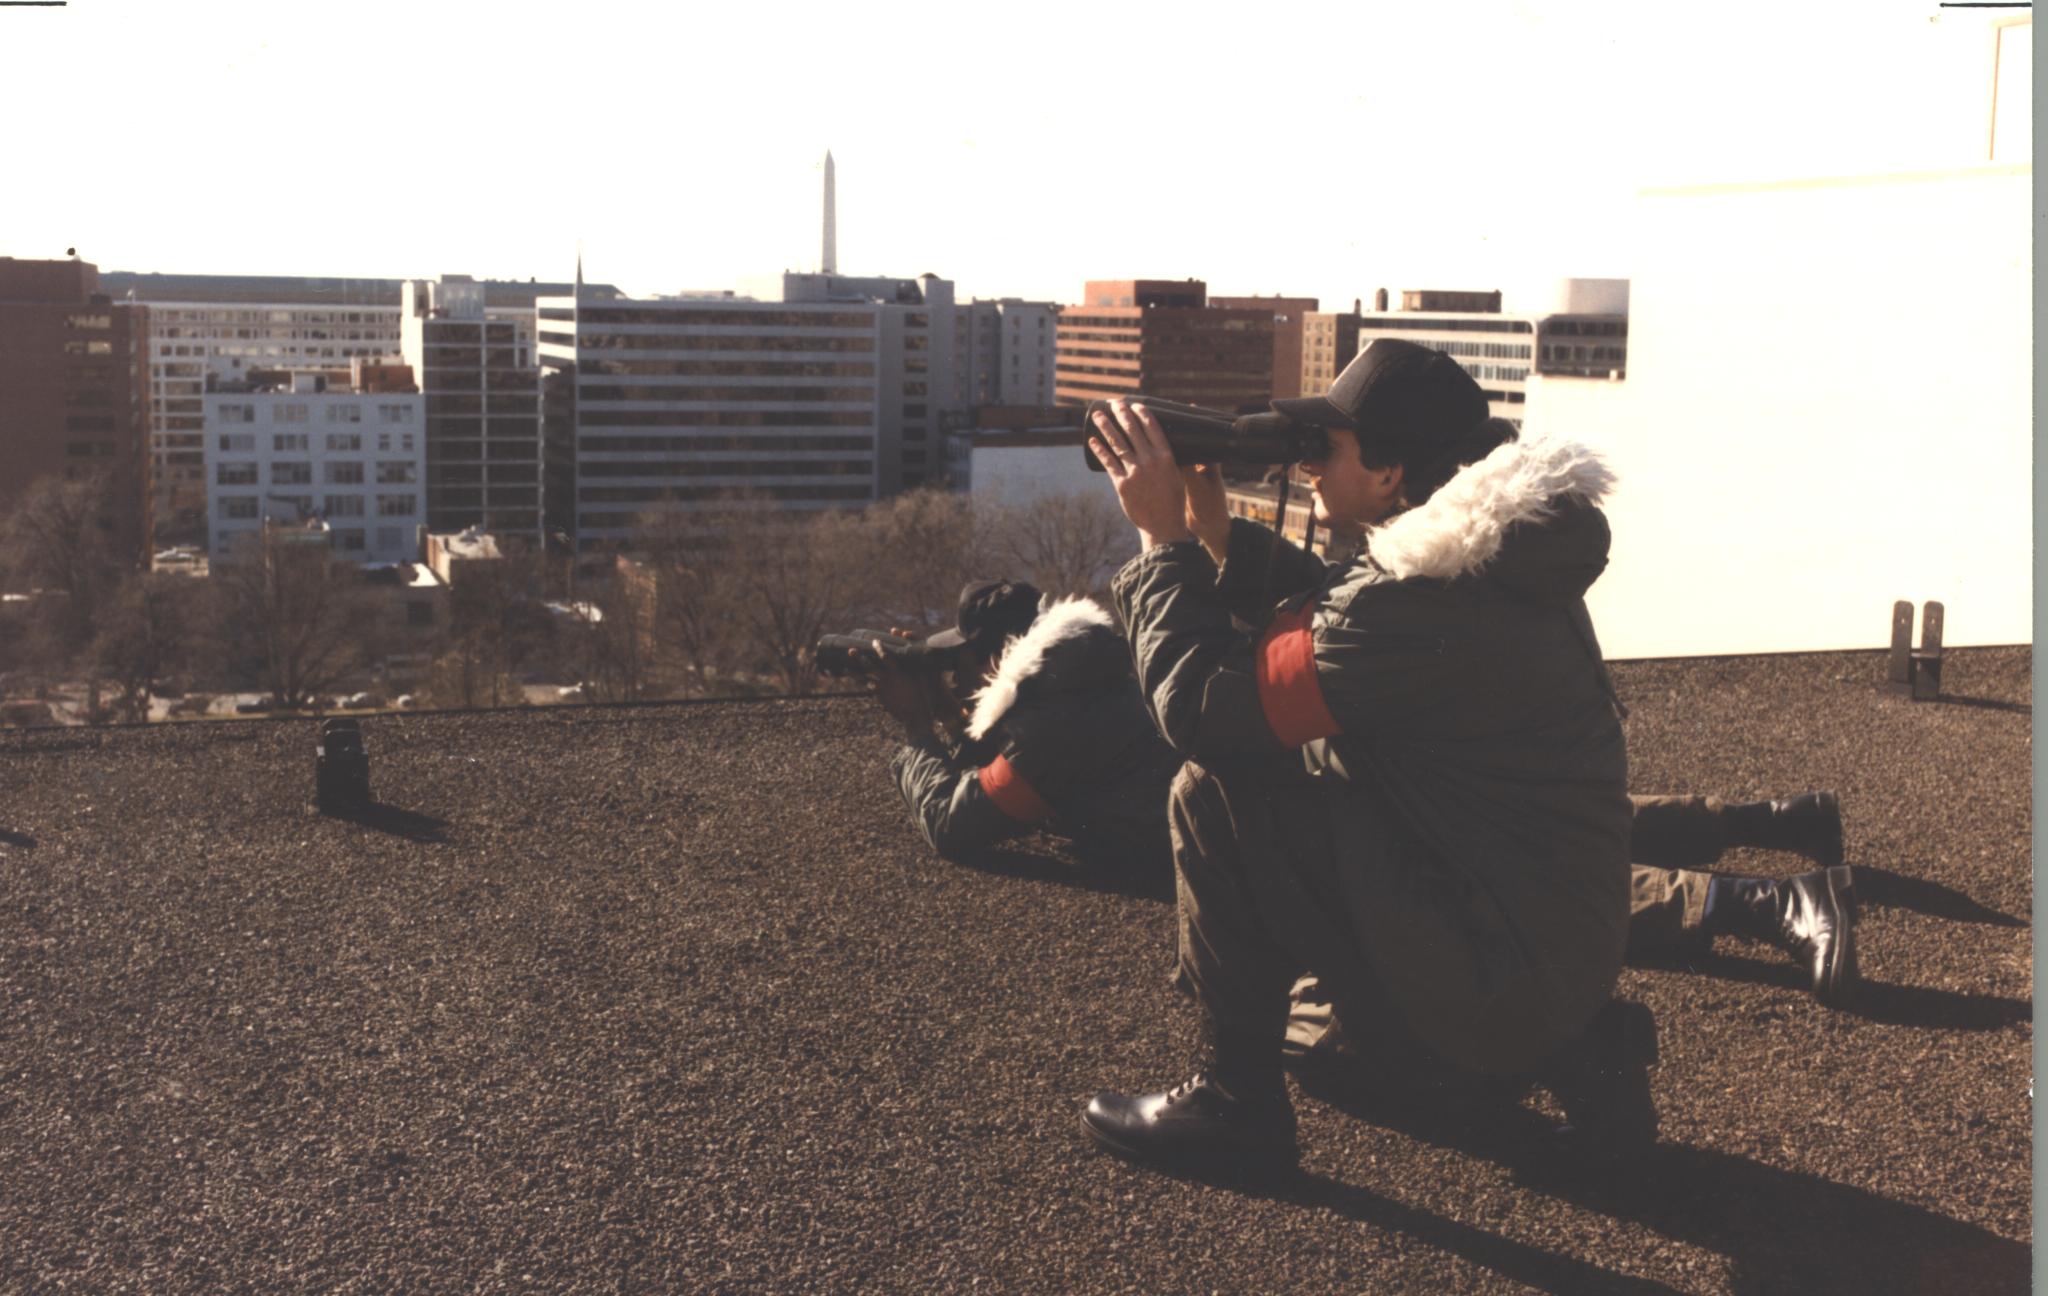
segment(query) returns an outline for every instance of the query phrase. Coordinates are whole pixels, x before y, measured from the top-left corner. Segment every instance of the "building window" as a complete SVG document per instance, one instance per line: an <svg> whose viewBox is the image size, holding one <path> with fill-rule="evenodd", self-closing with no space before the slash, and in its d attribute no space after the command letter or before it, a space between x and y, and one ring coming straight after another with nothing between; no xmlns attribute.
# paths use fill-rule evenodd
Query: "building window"
<svg viewBox="0 0 2048 1296"><path fill-rule="evenodd" d="M258 485L258 466L253 462L234 462L217 464L216 483L219 485Z"/></svg>
<svg viewBox="0 0 2048 1296"><path fill-rule="evenodd" d="M323 479L327 484L342 485L361 485L364 480L364 465L359 462L328 462L323 465Z"/></svg>
<svg viewBox="0 0 2048 1296"><path fill-rule="evenodd" d="M223 403L218 406L218 416L222 423L253 423L255 419L255 410L253 405L236 403Z"/></svg>
<svg viewBox="0 0 2048 1296"><path fill-rule="evenodd" d="M362 438L360 433L328 433L325 439L325 448L329 453L344 452L360 452L362 448Z"/></svg>
<svg viewBox="0 0 2048 1296"><path fill-rule="evenodd" d="M332 542L335 549L345 552L357 553L365 550L365 532L357 527L346 529L334 529L331 533Z"/></svg>
<svg viewBox="0 0 2048 1296"><path fill-rule="evenodd" d="M309 435L304 433L283 433L273 435L273 452L289 452L304 453L309 451Z"/></svg>
<svg viewBox="0 0 2048 1296"><path fill-rule="evenodd" d="M220 498L221 514L224 519L253 520L260 516L259 500L253 496L225 496Z"/></svg>
<svg viewBox="0 0 2048 1296"><path fill-rule="evenodd" d="M281 403L273 406L273 421L285 423L304 423L309 421L310 409L305 403Z"/></svg>
<svg viewBox="0 0 2048 1296"><path fill-rule="evenodd" d="M361 407L353 404L330 404L326 410L326 418L329 423L356 424L361 422Z"/></svg>
<svg viewBox="0 0 2048 1296"><path fill-rule="evenodd" d="M271 484L276 485L308 485L312 483L312 465L307 462L276 462L271 465Z"/></svg>
<svg viewBox="0 0 2048 1296"><path fill-rule="evenodd" d="M376 467L376 481L380 484L402 484L416 482L416 466L412 461L380 461Z"/></svg>
<svg viewBox="0 0 2048 1296"><path fill-rule="evenodd" d="M221 451L237 453L253 453L255 449L255 438L253 433L223 433L218 436L218 447Z"/></svg>
<svg viewBox="0 0 2048 1296"><path fill-rule="evenodd" d="M360 517L364 515L364 497L360 495L330 495L325 496L325 511L328 517Z"/></svg>
<svg viewBox="0 0 2048 1296"><path fill-rule="evenodd" d="M400 404L380 404L378 408L379 422L388 425L394 425L412 422L412 406Z"/></svg>
<svg viewBox="0 0 2048 1296"><path fill-rule="evenodd" d="M409 493L392 495L382 494L377 496L378 516L409 516L417 512L417 496Z"/></svg>

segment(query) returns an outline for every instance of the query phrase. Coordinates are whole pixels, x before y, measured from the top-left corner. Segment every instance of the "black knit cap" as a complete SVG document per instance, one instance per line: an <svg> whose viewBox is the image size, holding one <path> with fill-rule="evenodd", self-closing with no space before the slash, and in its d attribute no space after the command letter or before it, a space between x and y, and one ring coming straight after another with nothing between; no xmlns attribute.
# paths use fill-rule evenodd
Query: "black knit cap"
<svg viewBox="0 0 2048 1296"><path fill-rule="evenodd" d="M1008 639L1027 631L1037 615L1041 599L1041 593L1029 583L1004 580L982 580L968 583L960 593L957 627L936 633L925 640L928 646L936 648L965 647L985 655L993 653Z"/></svg>

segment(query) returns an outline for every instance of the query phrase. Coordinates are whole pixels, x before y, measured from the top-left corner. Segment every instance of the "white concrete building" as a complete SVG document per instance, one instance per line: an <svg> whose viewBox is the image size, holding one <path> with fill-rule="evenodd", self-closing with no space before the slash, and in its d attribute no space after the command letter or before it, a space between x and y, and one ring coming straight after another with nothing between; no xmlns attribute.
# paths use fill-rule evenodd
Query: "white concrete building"
<svg viewBox="0 0 2048 1296"><path fill-rule="evenodd" d="M202 397L206 425L204 457L210 554L215 561L231 559L237 546L259 533L266 518L285 524L324 519L337 555L368 563L417 560L419 527L423 522L423 396L324 390L312 376L300 376L291 391L217 392Z"/></svg>
<svg viewBox="0 0 2048 1296"><path fill-rule="evenodd" d="M346 367L353 357L391 357L399 353L399 313L393 306L286 303L231 303L204 301L150 302L149 307L149 356L153 470L159 518L172 527L203 526L203 398L209 382L235 384L250 368Z"/></svg>
<svg viewBox="0 0 2048 1296"><path fill-rule="evenodd" d="M594 302L565 296L539 302L548 526L573 536L580 550L623 547L640 515L651 511L696 512L744 489L791 509L855 507L934 477L940 468L939 416L952 408L952 284L941 279L879 280L788 274L783 302L694 298Z"/></svg>
<svg viewBox="0 0 2048 1296"><path fill-rule="evenodd" d="M1049 406L1054 403L1057 323L1060 309L1058 303L1005 299L971 301L955 309L955 405L963 409L975 406Z"/></svg>

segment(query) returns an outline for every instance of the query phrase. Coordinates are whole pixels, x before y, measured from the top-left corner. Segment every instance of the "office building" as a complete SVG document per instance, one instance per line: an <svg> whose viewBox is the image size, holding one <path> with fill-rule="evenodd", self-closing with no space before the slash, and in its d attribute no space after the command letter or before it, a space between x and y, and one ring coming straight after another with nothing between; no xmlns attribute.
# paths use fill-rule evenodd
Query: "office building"
<svg viewBox="0 0 2048 1296"><path fill-rule="evenodd" d="M202 397L206 429L204 456L210 552L214 561L231 560L267 526L324 526L334 551L340 557L372 563L411 561L419 558L418 530L423 522L424 398L418 393L373 392L331 385L319 374L301 372L284 389L217 390Z"/></svg>
<svg viewBox="0 0 2048 1296"><path fill-rule="evenodd" d="M1274 342L1272 367L1273 383L1271 399L1285 399L1297 397L1303 393L1302 382L1306 319L1319 310L1319 300L1314 298L1292 298L1276 295L1269 297L1209 297L1209 305L1214 308L1255 310L1264 309L1273 312Z"/></svg>
<svg viewBox="0 0 2048 1296"><path fill-rule="evenodd" d="M476 528L538 548L542 540L539 368L533 312L515 307L488 308L483 284L465 277L447 276L435 281L409 281L403 285L400 316L402 356L417 377L425 408L425 507L427 524L434 532L458 532Z"/></svg>
<svg viewBox="0 0 2048 1296"><path fill-rule="evenodd" d="M572 536L579 552L625 547L640 516L649 512L698 512L742 491L789 510L852 507L936 477L941 466L938 428L954 394L952 284L932 276L910 280L791 274L784 277L784 301L697 297L595 303L572 296L544 299L538 304L548 526Z"/></svg>
<svg viewBox="0 0 2048 1296"><path fill-rule="evenodd" d="M1234 412L1265 408L1271 398L1274 324L1271 309L1219 309L1208 305L1203 281L1088 281L1081 305L1063 308L1058 321L1055 398L1063 405L1123 395L1142 394Z"/></svg>
<svg viewBox="0 0 2048 1296"><path fill-rule="evenodd" d="M0 257L0 510L11 506L35 480L52 475L74 480L108 473L114 489L116 541L138 566L147 561L152 530L148 434L147 313L144 308L114 303L101 289L96 266L79 260L34 261Z"/></svg>
<svg viewBox="0 0 2048 1296"><path fill-rule="evenodd" d="M1559 282L1547 309L1528 313L1502 313L1500 292L1404 290L1401 310L1365 312L1357 318L1357 347L1381 336L1405 339L1452 355L1486 392L1492 414L1522 426L1530 374L1540 371L1618 378L1625 376L1628 326L1628 280L1573 279Z"/></svg>
<svg viewBox="0 0 2048 1296"><path fill-rule="evenodd" d="M1054 402L1059 304L1007 298L996 300L978 300L958 306L955 311L955 404L963 409L980 406L1046 406Z"/></svg>
<svg viewBox="0 0 2048 1296"><path fill-rule="evenodd" d="M205 534L201 401L209 382L236 384L252 369L298 369L343 366L360 357L397 357L400 353L403 280L243 275L214 275L107 272L101 286L113 299L149 304L150 419L157 520L163 540L200 540ZM564 283L477 281L484 291L486 309L505 318L525 317L530 340L532 303L538 296L568 291ZM586 299L617 297L612 285L585 285ZM444 276L445 281L467 281L465 276Z"/></svg>
<svg viewBox="0 0 2048 1296"><path fill-rule="evenodd" d="M1358 302L1354 301L1351 313L1311 312L1304 315L1299 380L1299 391L1306 395L1316 395L1327 391L1341 371L1356 356L1361 313Z"/></svg>

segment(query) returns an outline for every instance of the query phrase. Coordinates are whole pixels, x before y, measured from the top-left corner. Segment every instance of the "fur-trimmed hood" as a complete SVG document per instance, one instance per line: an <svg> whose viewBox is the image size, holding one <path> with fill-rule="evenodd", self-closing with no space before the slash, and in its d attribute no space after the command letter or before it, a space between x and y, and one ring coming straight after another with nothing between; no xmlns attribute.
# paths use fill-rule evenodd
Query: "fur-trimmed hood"
<svg viewBox="0 0 2048 1296"><path fill-rule="evenodd" d="M1614 475L1597 453L1578 443L1555 437L1530 436L1500 445L1483 459L1460 470L1423 504L1400 514L1368 535L1367 550L1371 562L1396 579L1423 577L1448 581L1487 570L1490 576L1527 597L1545 601L1580 598L1606 565L1609 531L1597 506L1614 486Z"/></svg>
<svg viewBox="0 0 2048 1296"><path fill-rule="evenodd" d="M1093 686L1128 673L1128 651L1111 615L1089 598L1046 599L1027 632L1010 640L998 657L993 680L974 695L974 706L967 733L971 739L981 740L1011 710L1026 682L1039 681L1057 687Z"/></svg>

